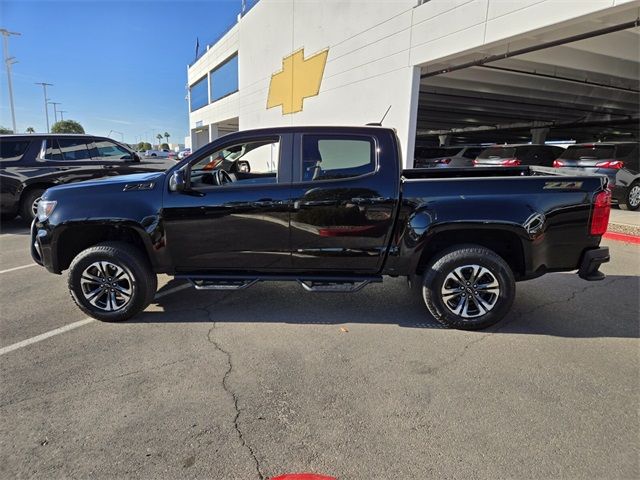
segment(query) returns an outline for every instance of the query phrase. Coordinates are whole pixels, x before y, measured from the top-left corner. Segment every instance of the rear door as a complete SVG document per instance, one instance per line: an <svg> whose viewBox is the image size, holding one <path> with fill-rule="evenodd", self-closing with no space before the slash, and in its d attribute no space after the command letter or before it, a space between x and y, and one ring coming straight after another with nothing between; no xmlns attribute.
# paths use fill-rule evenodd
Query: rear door
<svg viewBox="0 0 640 480"><path fill-rule="evenodd" d="M294 146L294 182L292 186L291 242L293 269L307 271L318 271L375 273L381 269L392 229L399 193L399 171L397 161L397 150L392 141L382 144L378 136L366 133L350 134L302 134L297 134ZM382 163L384 157L388 162Z"/></svg>
<svg viewBox="0 0 640 480"><path fill-rule="evenodd" d="M59 137L49 137L45 140L41 154L37 161L43 171L42 181L49 177L52 183L60 183L73 182L94 179L106 176L108 172L94 159L91 152L92 144L91 139L87 137L80 137L63 136Z"/></svg>

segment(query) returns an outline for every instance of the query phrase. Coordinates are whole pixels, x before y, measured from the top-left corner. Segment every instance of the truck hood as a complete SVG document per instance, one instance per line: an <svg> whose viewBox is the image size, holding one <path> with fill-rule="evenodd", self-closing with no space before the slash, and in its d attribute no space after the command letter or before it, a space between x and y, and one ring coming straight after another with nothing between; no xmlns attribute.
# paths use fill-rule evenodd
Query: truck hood
<svg viewBox="0 0 640 480"><path fill-rule="evenodd" d="M127 175L122 175L78 182L61 185L50 188L48 191L52 193L68 190L87 189L93 189L103 187L117 187L121 185L123 189L125 185L130 184L153 182L158 183L161 177L164 177L164 172L150 172L148 173L139 173Z"/></svg>

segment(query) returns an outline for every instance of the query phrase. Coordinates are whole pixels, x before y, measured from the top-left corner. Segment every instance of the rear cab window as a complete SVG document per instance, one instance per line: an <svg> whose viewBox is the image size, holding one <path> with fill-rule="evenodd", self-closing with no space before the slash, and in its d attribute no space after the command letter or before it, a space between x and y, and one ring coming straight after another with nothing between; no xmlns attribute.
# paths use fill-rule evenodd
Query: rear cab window
<svg viewBox="0 0 640 480"><path fill-rule="evenodd" d="M11 162L16 162L21 160L28 147L30 144L31 140L15 139L4 139L0 138L0 163Z"/></svg>
<svg viewBox="0 0 640 480"><path fill-rule="evenodd" d="M302 181L336 180L357 177L376 171L376 160L375 143L373 137L352 135L333 136L329 135L302 135Z"/></svg>

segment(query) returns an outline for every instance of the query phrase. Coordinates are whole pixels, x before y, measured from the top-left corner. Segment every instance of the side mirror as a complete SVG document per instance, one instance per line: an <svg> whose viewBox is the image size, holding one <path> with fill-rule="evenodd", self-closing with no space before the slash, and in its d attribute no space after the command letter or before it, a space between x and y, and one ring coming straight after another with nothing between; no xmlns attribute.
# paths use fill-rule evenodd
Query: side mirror
<svg viewBox="0 0 640 480"><path fill-rule="evenodd" d="M174 172L171 176L169 182L169 190L172 192L179 192L184 191L186 187L186 183L185 172L182 168Z"/></svg>
<svg viewBox="0 0 640 480"><path fill-rule="evenodd" d="M249 162L245 160L238 160L237 163L237 172L242 173L250 173L250 171L251 171Z"/></svg>

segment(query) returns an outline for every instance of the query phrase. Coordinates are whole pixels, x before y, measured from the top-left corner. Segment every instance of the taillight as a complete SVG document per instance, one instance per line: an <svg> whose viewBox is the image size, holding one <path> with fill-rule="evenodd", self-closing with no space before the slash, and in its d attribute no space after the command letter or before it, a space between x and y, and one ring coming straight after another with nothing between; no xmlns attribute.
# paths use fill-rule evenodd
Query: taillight
<svg viewBox="0 0 640 480"><path fill-rule="evenodd" d="M472 162L473 165L476 166L480 163L475 159L473 159Z"/></svg>
<svg viewBox="0 0 640 480"><path fill-rule="evenodd" d="M521 164L520 160L513 158L509 159L506 159L501 161L501 165L506 166L517 166Z"/></svg>
<svg viewBox="0 0 640 480"><path fill-rule="evenodd" d="M439 159L434 162L437 164L449 164L451 162L451 158L445 158L443 159Z"/></svg>
<svg viewBox="0 0 640 480"><path fill-rule="evenodd" d="M564 163L560 160L554 160L553 164L553 168L560 168L566 165Z"/></svg>
<svg viewBox="0 0 640 480"><path fill-rule="evenodd" d="M620 169L624 167L624 162L619 160L610 160L612 161L607 161L596 163L596 167L605 168L616 169Z"/></svg>
<svg viewBox="0 0 640 480"><path fill-rule="evenodd" d="M590 233L592 235L603 235L607 230L611 207L611 192L607 189L595 195L593 205L593 210L591 218Z"/></svg>

